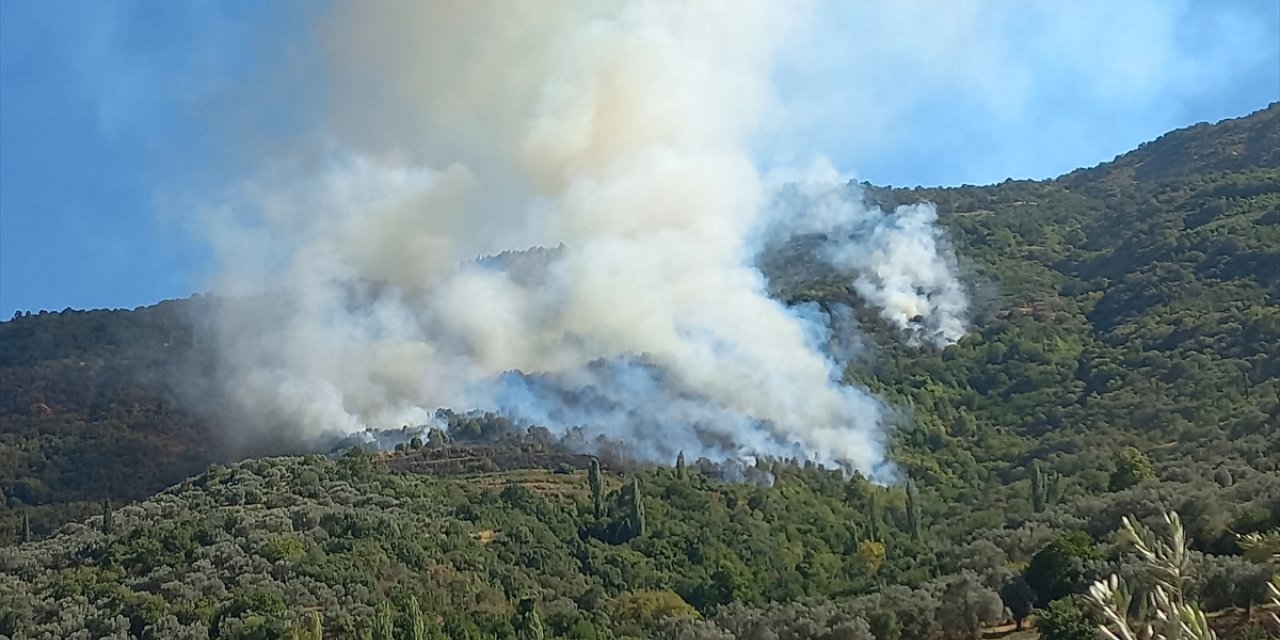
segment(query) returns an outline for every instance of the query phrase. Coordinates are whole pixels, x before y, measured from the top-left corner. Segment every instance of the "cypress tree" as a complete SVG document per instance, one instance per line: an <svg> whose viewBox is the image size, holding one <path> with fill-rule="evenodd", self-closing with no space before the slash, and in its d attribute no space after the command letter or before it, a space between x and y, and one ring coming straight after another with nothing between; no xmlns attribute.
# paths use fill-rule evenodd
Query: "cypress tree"
<svg viewBox="0 0 1280 640"><path fill-rule="evenodd" d="M638 476L634 476L632 481L630 493L631 502L632 530L633 537L640 537L645 535L646 529L646 524L644 508L640 485L640 480Z"/></svg>
<svg viewBox="0 0 1280 640"><path fill-rule="evenodd" d="M19 534L19 542L28 542L32 540L32 534L31 532L29 515L24 512L21 519Z"/></svg>
<svg viewBox="0 0 1280 640"><path fill-rule="evenodd" d="M1046 506L1046 489L1044 475L1038 460L1032 463L1031 478L1031 485L1030 489L1033 512L1038 513L1043 512Z"/></svg>
<svg viewBox="0 0 1280 640"><path fill-rule="evenodd" d="M407 612L409 620L409 640L427 640L427 633L426 622L419 605L419 602L416 596L410 596L408 604Z"/></svg>
<svg viewBox="0 0 1280 640"><path fill-rule="evenodd" d="M678 454L675 465L676 474L678 478L682 480L686 478L685 456L682 449Z"/></svg>
<svg viewBox="0 0 1280 640"><path fill-rule="evenodd" d="M519 640L544 640L546 636L544 627L535 601L530 598L524 598L517 606L516 635Z"/></svg>
<svg viewBox="0 0 1280 640"><path fill-rule="evenodd" d="M1061 474L1054 472L1049 472L1047 476L1045 492L1045 499L1046 505L1056 504L1061 499Z"/></svg>
<svg viewBox="0 0 1280 640"><path fill-rule="evenodd" d="M324 636L321 615L317 612L311 612L308 621L308 630L312 640L323 640Z"/></svg>
<svg viewBox="0 0 1280 640"><path fill-rule="evenodd" d="M1040 462L1038 459L1032 463L1030 496L1034 513L1041 513L1050 505L1055 503L1059 500L1061 492L1060 482L1061 475L1053 471L1045 472Z"/></svg>
<svg viewBox="0 0 1280 640"><path fill-rule="evenodd" d="M873 541L881 541L880 528L881 517L880 512L878 493L873 486L868 499L869 539Z"/></svg>
<svg viewBox="0 0 1280 640"><path fill-rule="evenodd" d="M102 532L105 535L111 535L114 531L113 511L111 502L109 499L103 501L102 507L103 511Z"/></svg>
<svg viewBox="0 0 1280 640"><path fill-rule="evenodd" d="M290 625L285 637L289 640L324 640L322 621L318 612L311 612L300 622Z"/></svg>
<svg viewBox="0 0 1280 640"><path fill-rule="evenodd" d="M377 607L375 611L374 631L373 636L374 640L395 640L395 631L394 616L391 607L384 602Z"/></svg>
<svg viewBox="0 0 1280 640"><path fill-rule="evenodd" d="M919 510L917 489L914 481L909 479L907 483L906 491L907 495L907 515L909 532L913 540L920 541L921 537L921 524Z"/></svg>
<svg viewBox="0 0 1280 640"><path fill-rule="evenodd" d="M589 468L588 479L592 496L593 504L593 513L596 520L603 518L603 490L600 465L598 459L592 458Z"/></svg>

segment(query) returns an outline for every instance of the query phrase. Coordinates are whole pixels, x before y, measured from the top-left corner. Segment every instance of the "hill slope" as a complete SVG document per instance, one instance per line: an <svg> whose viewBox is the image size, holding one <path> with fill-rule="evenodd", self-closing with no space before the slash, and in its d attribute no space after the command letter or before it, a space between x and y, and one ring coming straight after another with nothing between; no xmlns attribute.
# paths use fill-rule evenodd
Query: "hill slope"
<svg viewBox="0 0 1280 640"><path fill-rule="evenodd" d="M1049 181L1011 181L988 187L868 191L884 203L934 201L957 246L981 307L970 337L941 353L905 348L885 326L873 333L876 355L853 365L847 375L913 407L912 420L896 433L897 457L960 504L1015 495L1029 459L1044 458L1082 490L1102 490L1119 446L1135 444L1177 467L1190 468L1181 453L1195 454L1202 469L1226 460L1269 469L1267 435L1280 421L1280 194L1280 104L1247 117L1175 131L1105 164ZM94 509L103 498L139 499L215 461L232 459L209 416L192 413L182 401L200 367L191 321L209 300L173 301L132 312L74 312L33 315L0 323L0 482L9 510L0 516L0 531L15 530L18 511L27 512L39 533ZM778 294L791 301L860 302L842 280L806 276L825 272L797 261Z"/></svg>
<svg viewBox="0 0 1280 640"><path fill-rule="evenodd" d="M891 199L935 201L970 269L990 283L993 298L972 336L935 357L920 357L884 343L890 354L872 374L874 383L914 400L921 428L982 458L991 458L984 437L1017 448L1019 456L1045 457L1090 490L1101 490L1118 444L1134 444L1163 459L1170 470L1211 466L1231 459L1274 471L1280 392L1280 154L1274 153L1280 104L1247 118L1175 132L1103 166L1046 182L1010 182L990 187L893 191ZM1142 172L1164 158L1161 172ZM1139 178L1127 183L1117 177L1132 174Z"/></svg>
<svg viewBox="0 0 1280 640"><path fill-rule="evenodd" d="M67 520L96 512L102 499L139 499L202 469L219 457L218 443L211 438L205 421L182 407L181 382L191 377L193 335L190 314L199 301L173 301L133 311L67 311L18 317L0 324L0 485L7 509L0 513L0 531L14 532L20 512L27 515L38 534L48 531Z"/></svg>
<svg viewBox="0 0 1280 640"><path fill-rule="evenodd" d="M0 612L0 632L38 629L52 637L79 624L110 632L227 637L272 637L316 609L339 637L377 619L376 606L392 602L407 625L410 593L445 627L474 617L484 629L450 631L450 637L506 637L535 614L521 600L536 603L554 637L653 636L666 625L672 637L743 637L747 628L807 628L815 638L844 624L849 638L878 629L873 610L894 610L900 634L931 637L950 621L942 595L969 570L980 585L954 589L987 597L1051 542L1070 530L1090 533L1090 572L1121 566L1103 541L1126 512L1146 517L1176 507L1188 519L1201 587L1216 609L1258 597L1229 585L1252 584L1262 570L1240 561L1234 535L1280 525L1280 154L1280 104L1244 118L1173 132L1111 162L1049 181L1012 181L986 187L865 191L883 204L932 200L950 232L979 302L973 330L958 344L939 351L911 347L865 312L872 354L851 364L845 377L880 392L908 410L893 434L893 455L913 482L914 495L792 463L768 463L775 486L734 485L660 469L637 472L648 531L632 537L638 495L620 477L608 476L609 506L598 518L580 470L529 470L512 475L463 466L459 477L399 476L388 469L431 470L440 466L427 457L259 460L209 471L145 502L118 509L106 534L99 518L67 526L54 537L1 552L0 600L18 603ZM0 481L7 501L0 527L36 538L99 509L103 498L137 499L233 453L217 446L211 421L183 410L183 389L170 383L201 367L188 315L200 299L136 311L47 314L0 323ZM772 284L781 299L863 307L846 282L806 263L798 245ZM690 605L710 622L658 622L655 609L690 618ZM631 627L607 623L621 611L644 611ZM927 626L904 633L907 618Z"/></svg>

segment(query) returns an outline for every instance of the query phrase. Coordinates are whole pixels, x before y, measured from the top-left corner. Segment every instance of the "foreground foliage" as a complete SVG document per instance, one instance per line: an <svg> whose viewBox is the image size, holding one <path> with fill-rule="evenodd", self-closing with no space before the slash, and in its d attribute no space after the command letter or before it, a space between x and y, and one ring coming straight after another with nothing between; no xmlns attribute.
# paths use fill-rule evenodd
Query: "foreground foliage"
<svg viewBox="0 0 1280 640"><path fill-rule="evenodd" d="M811 467L775 463L772 487L714 481L696 468L601 474L603 505L597 517L588 474L578 470L500 472L441 477L395 472L388 463L414 452L377 456L356 451L341 457L265 458L212 469L146 501L113 509L109 528L101 517L66 526L53 538L0 550L0 635L37 638L107 637L266 638L303 634L319 622L327 637L354 638L386 626L398 637L457 638L976 638L981 627L1003 621L1018 558L1036 552L1019 535L1053 535L1052 521L987 532L973 543L926 548L913 540L904 493ZM1225 559L1184 550L1188 593L1202 594ZM1105 544L1086 539L1096 563L1081 570L1083 579L1128 568ZM1280 479L1258 476L1241 488L1275 497ZM643 506L644 531L609 526L634 521L637 502ZM874 529L880 540L862 538Z"/></svg>

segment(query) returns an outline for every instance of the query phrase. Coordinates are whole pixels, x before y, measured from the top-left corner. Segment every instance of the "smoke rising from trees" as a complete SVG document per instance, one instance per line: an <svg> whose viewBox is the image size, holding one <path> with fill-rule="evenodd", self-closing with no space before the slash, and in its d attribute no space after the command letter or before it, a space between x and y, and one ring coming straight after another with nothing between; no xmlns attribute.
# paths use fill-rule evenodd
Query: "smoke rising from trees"
<svg viewBox="0 0 1280 640"><path fill-rule="evenodd" d="M770 86L771 62L784 38L795 36L805 5L770 1L644 2L619 5L566 1L533 3L386 3L342 6L318 32L328 56L324 81L331 92L325 143L281 150L278 160L206 213L208 231L221 266L215 289L228 294L265 293L252 311L228 306L216 321L223 376L239 410L257 422L294 428L303 434L427 423L436 407L490 409L554 428L582 427L635 443L638 454L669 462L678 450L719 459L760 454L798 456L872 471L883 463L883 402L864 390L842 384L843 363L827 349L831 321L820 308L789 308L770 296L756 257L771 237L821 236L820 258L845 275L859 296L917 341L945 346L965 332L966 298L930 204L884 212L863 205L860 194L831 171L810 171L788 182L760 173L751 142L765 120L788 117Z"/></svg>

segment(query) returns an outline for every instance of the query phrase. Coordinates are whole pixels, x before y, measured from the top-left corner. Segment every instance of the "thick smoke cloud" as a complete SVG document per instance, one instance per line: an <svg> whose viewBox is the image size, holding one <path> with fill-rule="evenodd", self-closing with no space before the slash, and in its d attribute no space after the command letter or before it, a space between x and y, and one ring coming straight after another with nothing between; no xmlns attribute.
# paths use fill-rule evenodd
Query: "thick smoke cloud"
<svg viewBox="0 0 1280 640"><path fill-rule="evenodd" d="M902 330L911 344L926 342L942 347L957 341L965 334L969 299L959 277L956 261L942 230L936 226L937 210L930 202L896 207L891 214L867 205L859 188L841 184L832 168L820 165L806 176L778 186L773 190L772 221L766 241L777 244L795 238L812 238L811 249L815 256L852 281L853 288L864 301L879 309L882 318Z"/></svg>
<svg viewBox="0 0 1280 640"><path fill-rule="evenodd" d="M225 380L239 409L254 421L307 434L426 423L436 407L491 409L561 430L576 426L633 442L639 455L668 461L676 450L719 459L769 453L840 463L868 472L883 466L883 403L863 390L841 384L842 361L829 350L831 317L815 307L789 308L769 296L756 256L772 235L823 234L822 258L850 277L851 286L890 321L939 346L957 340L964 331L965 298L927 204L886 213L867 208L831 174L778 186L760 175L750 151L762 119L786 116L770 90L770 61L805 7L771 0L671 2L382 3L340 7L321 34L331 57L329 139L320 153L293 151L208 214L210 235L222 265L217 291L262 294L250 305L230 305L216 322Z"/></svg>

